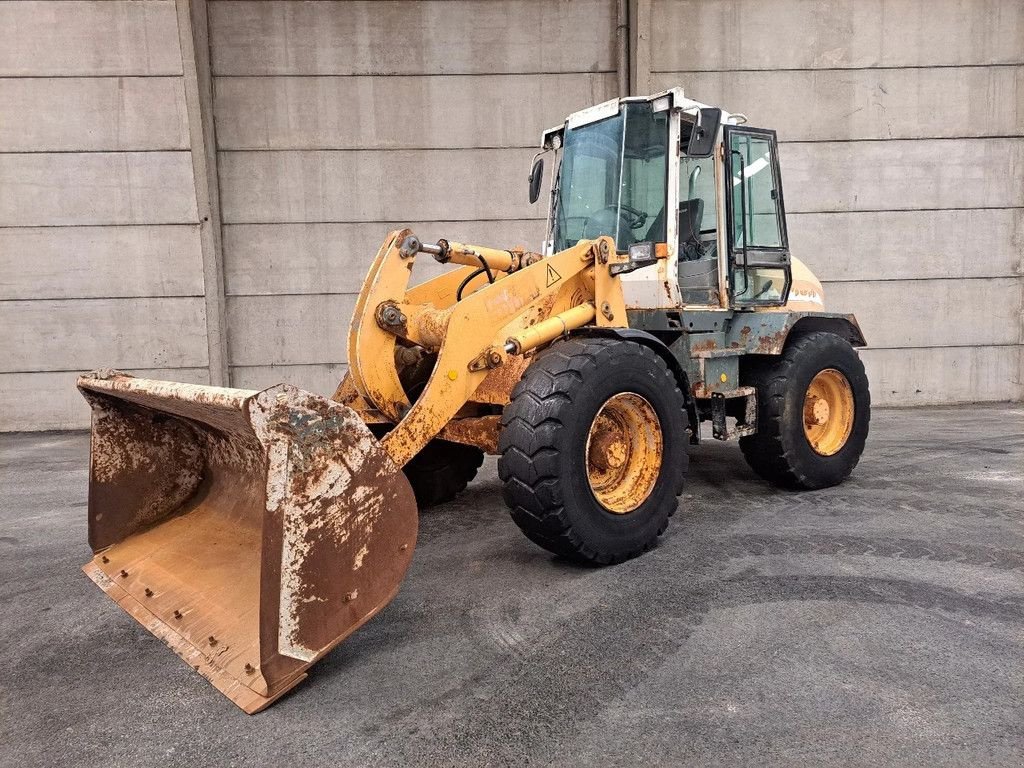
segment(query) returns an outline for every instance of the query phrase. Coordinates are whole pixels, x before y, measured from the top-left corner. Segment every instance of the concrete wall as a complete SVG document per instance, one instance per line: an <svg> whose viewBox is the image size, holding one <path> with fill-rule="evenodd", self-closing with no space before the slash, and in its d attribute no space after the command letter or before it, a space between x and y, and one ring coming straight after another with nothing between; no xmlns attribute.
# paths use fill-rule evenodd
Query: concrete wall
<svg viewBox="0 0 1024 768"><path fill-rule="evenodd" d="M330 394L344 373L346 328L364 274L387 230L409 223L420 235L498 244L539 243L544 211L526 201L526 177L542 128L557 124L568 111L616 96L614 0L507 0L310 3L219 1L210 3L210 33L223 218L229 356L235 385L259 388L285 379Z"/></svg>
<svg viewBox="0 0 1024 768"><path fill-rule="evenodd" d="M202 261L177 15L174 1L104 2L0 2L0 329L0 430L86 426L89 412L73 387L77 372L102 365L146 374L207 383L208 366Z"/></svg>
<svg viewBox="0 0 1024 768"><path fill-rule="evenodd" d="M1021 344L1024 284L1024 5L1016 0L868 0L833 2L798 0L652 0L639 35L648 41L642 77L650 90L681 83L690 97L747 114L752 125L777 128L792 249L823 279L831 308L857 312L871 347L863 353L877 404L906 404L1019 399L1024 395L1024 357Z"/></svg>
<svg viewBox="0 0 1024 768"><path fill-rule="evenodd" d="M526 204L525 176L540 132L572 110L617 95L616 0L428 0L424 2L250 2L243 0L0 2L0 328L0 430L85 427L89 412L73 388L75 372L100 365L148 375L203 382L222 379L218 350L226 346L231 384L250 388L287 381L329 394L345 371L345 329L363 273L387 229L407 223L423 235L499 244L538 244L544 211ZM753 124L778 128L793 249L825 279L830 304L859 314L872 347L864 353L877 403L903 404L1022 398L1022 323L1024 6L1013 0L702 0L630 0L631 82L638 93L681 83L691 96L748 114Z"/></svg>

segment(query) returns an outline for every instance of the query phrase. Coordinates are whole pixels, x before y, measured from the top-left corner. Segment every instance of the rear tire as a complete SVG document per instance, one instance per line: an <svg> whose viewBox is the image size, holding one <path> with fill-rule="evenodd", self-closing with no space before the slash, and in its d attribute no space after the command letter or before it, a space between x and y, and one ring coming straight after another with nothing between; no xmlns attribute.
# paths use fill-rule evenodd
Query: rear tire
<svg viewBox="0 0 1024 768"><path fill-rule="evenodd" d="M434 438L402 469L413 488L418 506L422 509L450 501L463 491L475 476L483 461L484 455L479 448Z"/></svg>
<svg viewBox="0 0 1024 768"><path fill-rule="evenodd" d="M504 410L500 437L498 471L512 519L530 540L552 553L580 562L604 566L629 559L653 547L676 508L687 464L684 397L673 374L654 352L638 344L606 338L580 338L556 342L537 356L513 391L510 404Z"/></svg>
<svg viewBox="0 0 1024 768"><path fill-rule="evenodd" d="M868 433L870 417L870 392L863 364L856 352L845 339L829 332L812 332L790 340L779 358L750 358L743 361L743 382L756 388L758 403L758 433L740 439L740 447L749 466L762 478L777 486L793 489L817 489L836 485L848 477L860 459ZM816 382L824 382L836 393L832 408L821 407L816 424L813 394L822 386ZM830 418L840 420L828 434ZM845 404L852 406L852 419Z"/></svg>

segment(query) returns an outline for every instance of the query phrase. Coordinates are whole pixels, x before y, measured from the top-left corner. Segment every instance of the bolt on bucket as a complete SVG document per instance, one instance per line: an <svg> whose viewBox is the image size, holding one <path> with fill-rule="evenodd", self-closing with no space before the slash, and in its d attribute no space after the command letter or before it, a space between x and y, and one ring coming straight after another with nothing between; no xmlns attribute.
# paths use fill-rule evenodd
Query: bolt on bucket
<svg viewBox="0 0 1024 768"><path fill-rule="evenodd" d="M108 370L81 376L77 385L93 409L88 513L89 543L96 556L82 569L117 603L248 714L260 711L303 679L307 668L392 600L411 560L417 529L417 512L410 484L353 409L284 384L260 392L147 380Z"/></svg>

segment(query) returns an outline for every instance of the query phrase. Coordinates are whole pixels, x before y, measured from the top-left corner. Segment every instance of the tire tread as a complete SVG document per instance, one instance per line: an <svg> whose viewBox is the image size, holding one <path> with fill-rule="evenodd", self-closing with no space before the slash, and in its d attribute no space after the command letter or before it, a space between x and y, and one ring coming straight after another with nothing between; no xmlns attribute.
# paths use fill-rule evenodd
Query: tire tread
<svg viewBox="0 0 1024 768"><path fill-rule="evenodd" d="M573 406L574 397L586 382L588 373L619 362L622 343L629 343L658 367L682 410L684 401L675 377L658 355L644 346L605 338L578 338L559 342L540 355L513 390L510 403L504 410L499 445L499 476L503 484L503 496L513 520L529 539L544 549L569 559L600 565L611 565L639 555L653 547L666 527L674 507L659 527L656 535L633 549L613 553L597 551L579 536L566 515L559 476L559 434L564 427L561 417L564 408ZM673 490L676 498L682 493L684 471Z"/></svg>

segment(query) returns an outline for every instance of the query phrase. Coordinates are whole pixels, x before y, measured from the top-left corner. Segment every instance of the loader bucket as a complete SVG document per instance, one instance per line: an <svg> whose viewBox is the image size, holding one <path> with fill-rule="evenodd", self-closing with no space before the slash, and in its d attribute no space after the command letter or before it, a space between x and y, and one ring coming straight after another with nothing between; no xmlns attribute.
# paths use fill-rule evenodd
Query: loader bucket
<svg viewBox="0 0 1024 768"><path fill-rule="evenodd" d="M417 513L411 486L353 409L284 384L260 392L148 380L108 371L84 375L77 384L93 409L88 513L89 543L96 556L83 569L117 603L247 713L263 709L305 677L305 670L393 599L411 559L417 531Z"/></svg>

